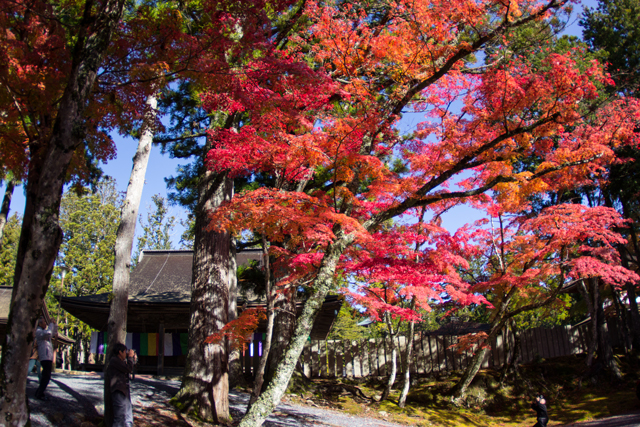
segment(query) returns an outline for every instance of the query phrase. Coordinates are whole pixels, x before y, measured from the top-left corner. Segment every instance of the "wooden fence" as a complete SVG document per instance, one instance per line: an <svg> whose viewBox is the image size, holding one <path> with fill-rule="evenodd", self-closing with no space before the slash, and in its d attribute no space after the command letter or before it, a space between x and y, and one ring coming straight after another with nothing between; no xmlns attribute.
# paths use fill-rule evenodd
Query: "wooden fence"
<svg viewBox="0 0 640 427"><path fill-rule="evenodd" d="M389 374L391 365L391 346L390 339L371 339L359 341L311 341L305 346L299 362L306 376L318 378L384 376ZM538 328L520 331L521 347L519 362L526 363L541 358L549 358L581 353L587 350L587 337L588 325L582 325L578 327L559 326L552 329ZM465 369L473 357L473 350L459 352L456 348L458 336L436 336L420 333L415 336L410 370L413 375L427 375L445 371ZM491 349L483 361L483 368L500 368L507 360L509 346L513 346L513 337L509 333L498 335L491 345ZM243 369L246 376L252 376L257 371L262 344L261 340L255 339L243 354ZM396 337L398 373L402 368L402 362L406 356L407 342L406 337Z"/></svg>

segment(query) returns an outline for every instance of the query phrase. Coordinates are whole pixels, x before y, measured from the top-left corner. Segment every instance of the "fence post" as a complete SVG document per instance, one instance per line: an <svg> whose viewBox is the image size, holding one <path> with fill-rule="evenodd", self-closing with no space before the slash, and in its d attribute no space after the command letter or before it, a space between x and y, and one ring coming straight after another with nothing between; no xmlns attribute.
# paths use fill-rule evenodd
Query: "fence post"
<svg viewBox="0 0 640 427"><path fill-rule="evenodd" d="M333 341L326 341L327 346L328 362L328 377L331 378L335 378L336 376L336 368L335 364L336 360L335 355L335 341L331 340Z"/></svg>
<svg viewBox="0 0 640 427"><path fill-rule="evenodd" d="M304 347L303 350L303 367L304 373L307 378L311 378L312 374L311 369L310 344L310 342L307 342Z"/></svg>
<svg viewBox="0 0 640 427"><path fill-rule="evenodd" d="M348 377L352 377L353 375L353 361L351 351L351 342L350 340L346 340L342 342L345 350L346 372L346 376Z"/></svg>
<svg viewBox="0 0 640 427"><path fill-rule="evenodd" d="M344 361L343 348L342 341L335 341L334 344L335 348L336 360L336 377L343 378L346 374Z"/></svg>

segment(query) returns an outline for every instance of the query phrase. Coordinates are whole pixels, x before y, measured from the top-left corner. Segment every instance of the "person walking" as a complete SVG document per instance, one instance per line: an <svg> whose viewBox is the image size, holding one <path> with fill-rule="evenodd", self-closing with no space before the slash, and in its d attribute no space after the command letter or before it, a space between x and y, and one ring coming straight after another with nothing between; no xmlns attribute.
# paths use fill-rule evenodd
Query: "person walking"
<svg viewBox="0 0 640 427"><path fill-rule="evenodd" d="M45 401L49 400L45 393L45 391L51 378L52 366L54 355L52 340L53 337L57 336L57 329L56 325L53 321L47 326L44 317L40 317L38 323L35 334L37 347L38 357L42 368L39 386L35 393L35 397Z"/></svg>
<svg viewBox="0 0 640 427"><path fill-rule="evenodd" d="M536 411L537 422L533 427L547 427L547 422L548 424L549 419L547 411L546 402L543 395L539 394L536 398L534 402L532 403L531 408Z"/></svg>
<svg viewBox="0 0 640 427"><path fill-rule="evenodd" d="M130 375L137 360L134 350L128 350L124 344L119 343L114 345L105 378L109 383L113 409L113 422L112 427L133 427L133 417L129 381Z"/></svg>

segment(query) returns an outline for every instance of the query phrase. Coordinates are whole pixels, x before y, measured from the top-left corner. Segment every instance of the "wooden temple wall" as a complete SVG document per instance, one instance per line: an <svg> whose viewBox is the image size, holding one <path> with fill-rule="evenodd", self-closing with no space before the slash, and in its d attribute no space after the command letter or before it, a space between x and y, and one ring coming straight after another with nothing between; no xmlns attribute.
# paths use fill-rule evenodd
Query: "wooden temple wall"
<svg viewBox="0 0 640 427"><path fill-rule="evenodd" d="M299 361L300 367L308 378L319 378L383 376L390 374L392 349L390 338L355 341L309 341L305 347ZM539 328L525 330L520 333L521 347L519 361L523 364L537 360L582 353L587 350L588 323L578 327L560 326L551 329ZM410 370L413 375L424 376L444 371L463 370L471 361L475 348L462 351L457 350L458 336L431 336L424 333L415 335ZM510 346L514 343L513 336L508 331L500 334L493 341L483 363L483 368L500 368L507 360ZM252 376L257 370L262 343L256 338L243 354L243 368L245 375ZM407 337L395 337L397 345L397 365L398 373L402 373L402 362L407 354ZM613 346L617 340L612 338Z"/></svg>

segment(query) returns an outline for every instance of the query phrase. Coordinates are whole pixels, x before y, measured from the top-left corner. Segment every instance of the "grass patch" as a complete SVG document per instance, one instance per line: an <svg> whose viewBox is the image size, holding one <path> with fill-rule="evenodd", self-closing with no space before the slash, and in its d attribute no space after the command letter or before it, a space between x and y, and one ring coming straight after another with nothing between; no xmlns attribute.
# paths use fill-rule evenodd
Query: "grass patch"
<svg viewBox="0 0 640 427"><path fill-rule="evenodd" d="M529 426L535 424L535 412L529 409L533 398L539 391L547 397L550 419L549 427L575 422L591 420L640 410L640 401L635 395L636 381L640 376L640 362L627 363L622 356L619 360L624 374L623 382L613 384L602 374L579 383L584 371L584 356L573 355L521 366L518 378L508 377L504 384L500 385L500 373L494 370L481 370L469 388L466 398L458 405L452 404L449 391L459 378L461 372L453 372L437 378L418 378L414 380L404 408L398 407L399 390L394 390L387 401L377 402L384 388L384 378L360 380L348 379L333 380L321 379L307 380L297 377L290 386L288 399L295 403L333 408L350 414L378 418L407 425L437 427L494 426L514 427ZM401 384L397 382L395 386L399 388Z"/></svg>

